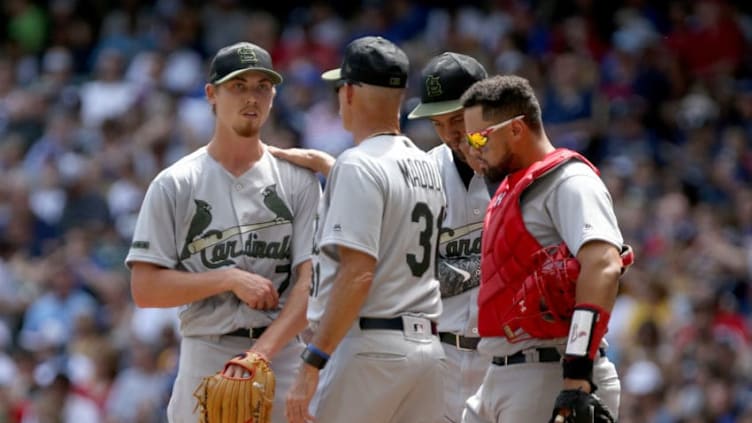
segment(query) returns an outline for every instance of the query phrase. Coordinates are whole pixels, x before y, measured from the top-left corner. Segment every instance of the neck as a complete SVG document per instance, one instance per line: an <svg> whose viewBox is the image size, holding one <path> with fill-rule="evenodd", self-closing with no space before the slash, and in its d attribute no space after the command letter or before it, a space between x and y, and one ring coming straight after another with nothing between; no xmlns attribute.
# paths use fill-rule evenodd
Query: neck
<svg viewBox="0 0 752 423"><path fill-rule="evenodd" d="M349 91L348 104L350 104L349 125L356 144L360 143L365 139L376 134L400 134L400 108L404 94L404 90L365 85L357 90Z"/></svg>
<svg viewBox="0 0 752 423"><path fill-rule="evenodd" d="M235 176L241 175L249 169L260 159L263 154L263 145L258 135L247 137L241 137L234 134L222 134L218 128L214 136L207 146L208 153L228 171Z"/></svg>
<svg viewBox="0 0 752 423"><path fill-rule="evenodd" d="M532 138L528 144L531 147L525 153L523 157L524 163L533 163L543 159L548 154L555 150L555 148L545 134L538 137Z"/></svg>
<svg viewBox="0 0 752 423"><path fill-rule="evenodd" d="M360 144L364 140L371 137L379 135L395 135L400 134L400 128L398 120L393 121L395 122L387 123L364 125L358 128L353 129L352 133L356 144Z"/></svg>

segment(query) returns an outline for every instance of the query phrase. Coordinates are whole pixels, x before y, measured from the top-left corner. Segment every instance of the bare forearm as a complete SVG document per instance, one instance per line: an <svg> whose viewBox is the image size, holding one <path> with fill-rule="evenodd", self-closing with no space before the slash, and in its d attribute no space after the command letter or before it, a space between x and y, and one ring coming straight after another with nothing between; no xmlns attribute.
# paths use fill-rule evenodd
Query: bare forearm
<svg viewBox="0 0 752 423"><path fill-rule="evenodd" d="M331 354L351 327L354 321L359 315L360 310L368 294L372 281L373 276L372 272L353 274L340 272L335 279L327 306L321 321L312 339L311 343L324 352Z"/></svg>
<svg viewBox="0 0 752 423"><path fill-rule="evenodd" d="M196 273L173 270L174 269L159 268L153 265L137 263L133 268L131 278L131 290L134 301L140 307L149 307L168 308L188 304L226 291L229 289L223 270Z"/></svg>
<svg viewBox="0 0 752 423"><path fill-rule="evenodd" d="M335 158L325 152L312 149L304 149L298 148L282 149L271 146L267 146L268 150L275 156L324 175L324 177L328 177L329 172L335 163Z"/></svg>
<svg viewBox="0 0 752 423"><path fill-rule="evenodd" d="M609 311L613 309L618 290L618 280L619 270L614 270L607 268L601 268L588 271L587 269L581 270L581 275L577 281L576 296L576 304L585 303L598 305Z"/></svg>
<svg viewBox="0 0 752 423"><path fill-rule="evenodd" d="M299 265L296 272L296 281L284 307L279 315L254 345L253 350L263 354L270 359L289 342L295 336L304 330L307 326L306 311L311 278L311 262L308 261Z"/></svg>
<svg viewBox="0 0 752 423"><path fill-rule="evenodd" d="M576 303L585 303L598 305L609 311L613 308L618 290L618 282L621 272L621 258L618 250L614 247L599 241L597 245L589 243L583 246L577 258L581 265L580 272L576 287Z"/></svg>
<svg viewBox="0 0 752 423"><path fill-rule="evenodd" d="M565 389L581 389L589 393L593 388L593 363L603 337L608 329L609 316L614 305L618 289L618 279L621 273L622 261L619 250L614 246L603 241L590 241L581 247L576 259L580 264L580 273L577 281L575 302L576 306L571 321L565 357L562 361L563 373L563 385Z"/></svg>

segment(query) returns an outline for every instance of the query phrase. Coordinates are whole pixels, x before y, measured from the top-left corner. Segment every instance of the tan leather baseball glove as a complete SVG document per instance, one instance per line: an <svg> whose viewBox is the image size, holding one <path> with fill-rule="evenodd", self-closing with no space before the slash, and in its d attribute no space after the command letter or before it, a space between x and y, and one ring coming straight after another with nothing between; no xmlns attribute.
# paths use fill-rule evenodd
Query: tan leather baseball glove
<svg viewBox="0 0 752 423"><path fill-rule="evenodd" d="M269 423L271 419L271 412L275 391L275 377L267 359L262 355L255 352L247 351L229 360L222 371L204 378L193 393L198 400L197 409L200 423ZM240 378L228 377L223 374L225 369L232 364L246 368L250 375L248 378Z"/></svg>

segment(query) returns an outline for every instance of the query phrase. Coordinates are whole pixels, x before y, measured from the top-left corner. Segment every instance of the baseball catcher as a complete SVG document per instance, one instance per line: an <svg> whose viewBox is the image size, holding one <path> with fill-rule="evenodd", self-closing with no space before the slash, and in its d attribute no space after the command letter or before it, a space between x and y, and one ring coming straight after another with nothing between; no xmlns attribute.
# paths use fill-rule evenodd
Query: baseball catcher
<svg viewBox="0 0 752 423"><path fill-rule="evenodd" d="M229 360L223 370L214 375L205 377L196 389L194 395L198 401L197 407L199 416L199 423L269 423L271 419L271 412L275 391L275 376L266 357L256 352L248 351ZM225 376L224 371L231 365L237 365L247 370L249 377L239 378Z"/></svg>

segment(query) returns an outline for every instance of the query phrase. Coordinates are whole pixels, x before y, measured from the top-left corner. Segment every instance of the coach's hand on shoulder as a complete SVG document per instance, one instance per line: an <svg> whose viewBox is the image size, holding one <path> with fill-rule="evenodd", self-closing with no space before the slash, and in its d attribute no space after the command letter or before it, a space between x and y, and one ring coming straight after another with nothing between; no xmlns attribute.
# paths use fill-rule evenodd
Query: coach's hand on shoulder
<svg viewBox="0 0 752 423"><path fill-rule="evenodd" d="M265 277L236 268L225 269L227 273L226 278L229 286L228 290L233 292L240 300L244 302L250 307L254 309L265 310L277 308L279 301L279 297L276 289L271 281Z"/></svg>
<svg viewBox="0 0 752 423"><path fill-rule="evenodd" d="M321 173L326 177L333 166L336 159L327 153L320 150L295 148L283 149L272 146L267 146L269 152L276 157L290 162L299 166L307 168L315 172Z"/></svg>

